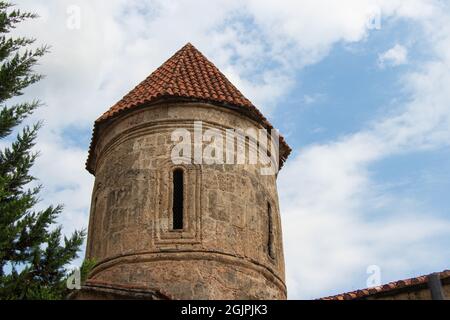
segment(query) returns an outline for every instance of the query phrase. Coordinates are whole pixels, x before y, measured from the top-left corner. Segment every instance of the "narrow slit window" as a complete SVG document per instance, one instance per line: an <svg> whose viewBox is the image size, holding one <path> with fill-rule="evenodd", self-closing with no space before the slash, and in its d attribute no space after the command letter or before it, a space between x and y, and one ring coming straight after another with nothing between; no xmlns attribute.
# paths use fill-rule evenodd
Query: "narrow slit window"
<svg viewBox="0 0 450 320"><path fill-rule="evenodd" d="M184 208L184 174L183 170L178 169L173 172L173 226L173 230L183 230L184 228L183 216Z"/></svg>
<svg viewBox="0 0 450 320"><path fill-rule="evenodd" d="M270 203L268 201L267 205L268 225L268 240L267 247L270 258L275 259L274 244L274 238L273 225L272 208Z"/></svg>

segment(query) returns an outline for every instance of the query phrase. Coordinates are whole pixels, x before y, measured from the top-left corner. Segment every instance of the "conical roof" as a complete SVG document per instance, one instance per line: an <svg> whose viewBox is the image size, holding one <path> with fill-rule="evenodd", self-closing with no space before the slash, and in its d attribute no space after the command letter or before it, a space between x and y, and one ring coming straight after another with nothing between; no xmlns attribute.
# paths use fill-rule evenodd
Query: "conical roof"
<svg viewBox="0 0 450 320"><path fill-rule="evenodd" d="M94 132L87 163L87 170L94 174L92 155L97 139L99 125L108 121L128 110L168 99L175 99L204 102L235 109L259 122L268 129L274 128L255 106L227 79L223 73L200 52L192 44L188 43L148 77L99 118L95 123ZM280 166L285 162L291 150L282 137L280 143Z"/></svg>
<svg viewBox="0 0 450 320"><path fill-rule="evenodd" d="M162 97L176 97L195 98L208 101L229 104L248 108L252 108L252 104L206 57L195 48L192 44L188 43L174 55L109 110L99 119L105 119L121 111L141 105Z"/></svg>

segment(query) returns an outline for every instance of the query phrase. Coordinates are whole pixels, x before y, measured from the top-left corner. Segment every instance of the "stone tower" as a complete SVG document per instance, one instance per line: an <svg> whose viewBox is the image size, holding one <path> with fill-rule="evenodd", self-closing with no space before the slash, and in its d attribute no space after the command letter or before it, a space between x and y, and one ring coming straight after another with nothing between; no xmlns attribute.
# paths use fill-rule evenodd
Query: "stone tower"
<svg viewBox="0 0 450 320"><path fill-rule="evenodd" d="M273 129L270 124L251 102L242 95L213 64L191 45L187 44L152 74L96 121L86 169L96 177L92 198L86 258L95 259L96 265L82 289L72 296L78 299L103 299L126 298L151 299L286 299L286 293L282 237L276 180L277 175L261 175L262 164L223 164L182 161L174 163L172 154L176 144L173 139L174 131L181 129L195 136L195 126L202 123L201 134L209 130L216 133L224 133L229 129ZM281 167L291 150L281 137L277 161ZM251 149L255 145L245 138L245 146ZM193 147L198 147L199 141L192 138ZM217 138L210 143L218 144ZM226 148L237 149L226 144Z"/></svg>

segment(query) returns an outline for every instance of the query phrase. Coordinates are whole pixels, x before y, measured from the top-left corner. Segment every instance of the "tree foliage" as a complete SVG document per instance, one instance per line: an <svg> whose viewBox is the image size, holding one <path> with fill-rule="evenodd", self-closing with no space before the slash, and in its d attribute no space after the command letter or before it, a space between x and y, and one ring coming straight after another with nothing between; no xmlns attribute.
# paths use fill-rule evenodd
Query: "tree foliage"
<svg viewBox="0 0 450 320"><path fill-rule="evenodd" d="M11 31L20 23L37 17L35 13L23 12L7 2L0 0L0 142L6 142L13 132L18 131L16 138L0 152L0 299L62 299L66 293L65 280L69 273L66 266L76 258L85 237L85 231L75 231L70 238L62 236L61 227L55 226L56 219L62 210L62 206L52 206L40 211L33 210L39 201L41 186L29 187L36 179L29 173L39 154L32 151L41 123L20 127L25 119L42 104L38 100L13 104L7 104L10 99L23 95L23 90L42 79L42 75L33 71L39 59L48 52L48 46L34 47L36 39L11 36Z"/></svg>

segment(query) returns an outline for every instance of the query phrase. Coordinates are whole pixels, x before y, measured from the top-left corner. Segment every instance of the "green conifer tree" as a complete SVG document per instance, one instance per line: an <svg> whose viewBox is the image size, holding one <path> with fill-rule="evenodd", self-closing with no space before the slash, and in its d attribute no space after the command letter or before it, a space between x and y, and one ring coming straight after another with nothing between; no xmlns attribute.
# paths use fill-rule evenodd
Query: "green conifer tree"
<svg viewBox="0 0 450 320"><path fill-rule="evenodd" d="M76 258L85 237L85 231L77 231L69 238L62 239L61 227L54 227L55 221L62 210L62 206L50 207L42 211L33 210L39 199L40 187L30 188L28 184L36 179L29 173L38 155L32 151L41 123L20 128L16 139L7 147L0 151L0 299L62 299L67 294L65 280L69 272L65 267ZM42 75L35 73L33 68L41 57L49 50L46 46L32 49L35 39L20 37L12 37L10 33L17 25L25 20L37 18L35 14L18 10L8 2L0 1L0 141L6 138L40 105L39 101L9 105L7 101L22 94L24 89L40 80Z"/></svg>

